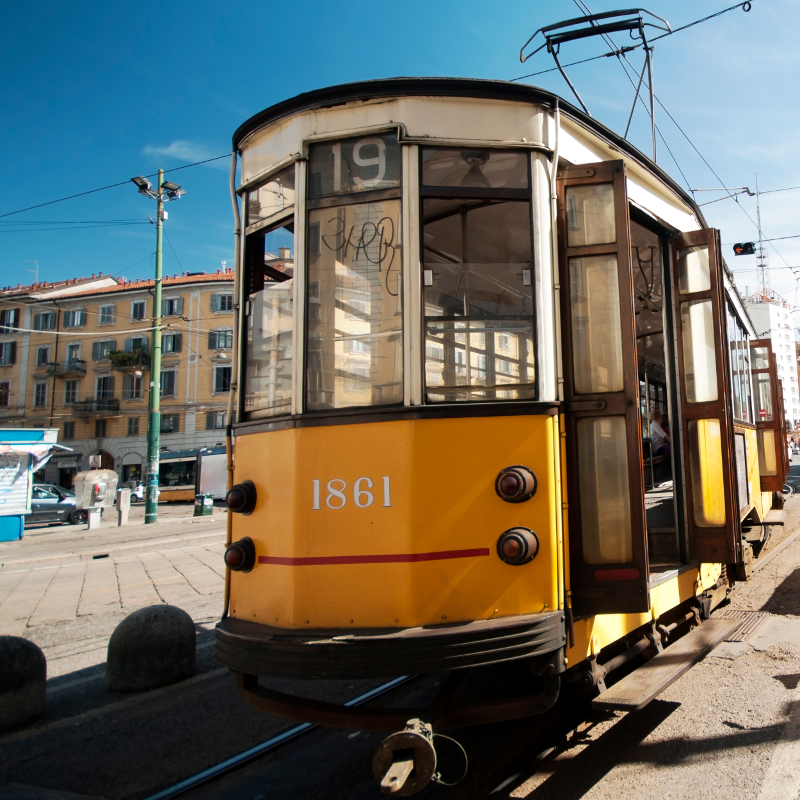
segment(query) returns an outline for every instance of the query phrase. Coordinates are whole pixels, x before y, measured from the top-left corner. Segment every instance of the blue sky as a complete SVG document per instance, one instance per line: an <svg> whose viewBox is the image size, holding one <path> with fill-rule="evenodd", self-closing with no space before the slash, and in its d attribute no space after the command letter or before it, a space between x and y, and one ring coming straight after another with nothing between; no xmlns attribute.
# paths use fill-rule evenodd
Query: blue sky
<svg viewBox="0 0 800 800"><path fill-rule="evenodd" d="M232 132L249 116L280 100L317 87L356 80L404 75L435 75L509 79L553 66L544 51L522 66L517 58L521 45L538 27L579 14L573 0L417 1L393 5L359 0L307 3L176 0L169 2L27 2L7 6L0 55L0 144L6 157L0 161L0 214L229 152ZM761 190L800 186L800 137L798 0L754 0L749 14L736 10L655 43L655 90L660 100L727 186L754 186L756 171ZM0 285L30 282L35 259L41 281L101 272L133 278L151 276L155 231L146 221L156 204L139 196L132 184L0 219ZM229 162L224 160L172 174L189 194L170 206L164 246L164 272L216 270L224 259L232 265L232 219L227 186ZM622 133L634 92L615 57L569 68L568 72L595 117ZM755 239L755 200L744 197L739 207L730 199L705 207L709 224L721 228L726 260L736 272L739 287L756 290L755 257L732 257L731 242ZM800 236L799 189L762 196L762 226L767 237ZM690 186L717 187L718 180L659 107L656 119ZM800 240L778 240L770 251L771 283L796 307L800 302L793 266L800 277ZM677 27L725 8L731 1L650 0L648 7ZM565 63L607 51L596 39L563 46L561 57ZM649 122L640 106L629 139L649 152ZM557 71L526 80L573 100ZM659 163L685 187L686 183L661 143ZM586 0L598 13L625 5L604 0ZM55 222L76 222L65 231ZM639 67L639 52L628 57ZM705 193L700 203L719 196Z"/></svg>

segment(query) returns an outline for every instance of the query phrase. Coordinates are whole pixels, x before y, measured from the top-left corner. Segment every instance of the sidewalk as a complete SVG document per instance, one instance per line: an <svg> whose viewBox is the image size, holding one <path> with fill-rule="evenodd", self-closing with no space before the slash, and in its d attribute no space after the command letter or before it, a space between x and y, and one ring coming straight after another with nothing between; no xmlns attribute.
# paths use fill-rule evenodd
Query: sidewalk
<svg viewBox="0 0 800 800"><path fill-rule="evenodd" d="M108 638L120 620L138 608L164 602L186 609L197 623L213 624L221 613L224 571L225 514L216 508L214 517L192 518L192 506L159 510L160 522L152 525L136 524L121 528L106 523L98 530L87 531L85 525L29 528L21 541L0 544L0 635L18 635L33 640L46 652L49 677L104 662Z"/></svg>

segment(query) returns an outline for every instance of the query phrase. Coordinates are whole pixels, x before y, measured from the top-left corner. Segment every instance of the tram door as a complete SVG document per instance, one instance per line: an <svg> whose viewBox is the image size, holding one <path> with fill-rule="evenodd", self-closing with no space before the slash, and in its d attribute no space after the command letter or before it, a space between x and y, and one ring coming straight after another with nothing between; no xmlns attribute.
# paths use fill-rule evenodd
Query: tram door
<svg viewBox="0 0 800 800"><path fill-rule="evenodd" d="M763 340L751 340L750 344L756 411L757 440L760 478L760 488L762 492L782 491L785 478L784 461L784 454L786 450L782 417L779 410L780 389L770 339Z"/></svg>
<svg viewBox="0 0 800 800"><path fill-rule="evenodd" d="M579 615L649 611L649 591L643 455L631 249L631 237L624 161L571 165L558 171L558 226L562 306L562 329L565 383L567 469L569 509L570 580L573 611Z"/></svg>
<svg viewBox="0 0 800 800"><path fill-rule="evenodd" d="M679 234L671 242L672 271L682 435L686 473L687 530L690 559L698 562L733 563L742 560L736 488L729 352L726 339L726 324L719 233L715 228Z"/></svg>

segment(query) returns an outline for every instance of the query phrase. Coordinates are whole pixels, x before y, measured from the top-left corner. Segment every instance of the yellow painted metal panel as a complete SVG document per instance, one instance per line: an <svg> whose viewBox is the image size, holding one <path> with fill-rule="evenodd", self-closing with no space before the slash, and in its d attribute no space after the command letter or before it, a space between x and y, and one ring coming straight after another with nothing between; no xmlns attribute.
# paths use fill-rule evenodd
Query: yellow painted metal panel
<svg viewBox="0 0 800 800"><path fill-rule="evenodd" d="M251 536L260 558L281 559L283 563L258 563L251 573L231 575L231 612L233 616L283 627L407 627L534 613L558 607L558 559L554 509L560 500L555 479L557 422L548 415L411 421L407 420L295 429L237 436L235 452L235 481L253 480L259 499L253 515L234 517L233 537ZM503 531L516 526L530 527L540 539L540 553L531 563L515 567L504 564L495 553L496 542ZM517 463L530 467L538 477L538 491L531 500L516 505L500 500L493 487L499 470ZM296 559L388 559L441 552L451 555L433 560L381 563L297 563ZM485 554L452 557L454 551L477 551ZM389 478L388 506L383 479Z"/></svg>

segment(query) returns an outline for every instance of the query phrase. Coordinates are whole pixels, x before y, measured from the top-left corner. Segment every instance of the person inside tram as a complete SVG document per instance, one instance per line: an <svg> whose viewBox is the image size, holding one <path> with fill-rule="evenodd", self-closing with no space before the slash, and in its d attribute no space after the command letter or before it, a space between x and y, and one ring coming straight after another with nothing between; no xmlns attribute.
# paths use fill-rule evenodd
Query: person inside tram
<svg viewBox="0 0 800 800"><path fill-rule="evenodd" d="M649 432L652 448L653 456L668 455L670 451L669 446L670 436L662 427L662 412L658 409L652 409L650 413L650 421Z"/></svg>

